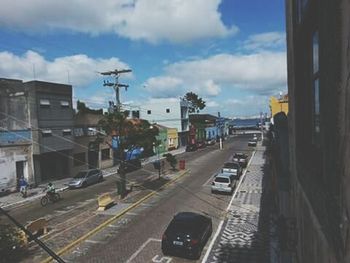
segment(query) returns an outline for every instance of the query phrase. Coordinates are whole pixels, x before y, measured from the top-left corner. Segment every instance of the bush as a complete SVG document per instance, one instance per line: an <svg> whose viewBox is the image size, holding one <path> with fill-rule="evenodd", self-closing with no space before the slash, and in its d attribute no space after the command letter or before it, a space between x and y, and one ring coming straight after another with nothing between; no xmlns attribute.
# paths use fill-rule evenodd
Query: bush
<svg viewBox="0 0 350 263"><path fill-rule="evenodd" d="M177 161L175 157L175 155L174 157L171 153L168 153L163 155L165 158L166 156L166 161L169 163L173 170L177 169L176 168Z"/></svg>
<svg viewBox="0 0 350 263"><path fill-rule="evenodd" d="M0 253L1 257L0 261L3 262L16 262L20 261L20 259L24 257L25 251L24 244L22 239L22 235L23 235L21 230L15 227L8 225L0 225Z"/></svg>

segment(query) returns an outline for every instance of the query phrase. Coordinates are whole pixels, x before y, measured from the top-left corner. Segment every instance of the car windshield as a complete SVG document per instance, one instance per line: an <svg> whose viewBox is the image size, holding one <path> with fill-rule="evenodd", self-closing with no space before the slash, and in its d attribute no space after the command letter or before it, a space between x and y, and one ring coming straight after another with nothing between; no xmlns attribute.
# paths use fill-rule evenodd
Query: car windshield
<svg viewBox="0 0 350 263"><path fill-rule="evenodd" d="M73 177L76 179L78 179L85 178L87 173L85 172L79 172Z"/></svg>
<svg viewBox="0 0 350 263"><path fill-rule="evenodd" d="M229 178L221 177L216 177L215 180L215 182L224 183L229 183L229 181L230 183Z"/></svg>
<svg viewBox="0 0 350 263"><path fill-rule="evenodd" d="M224 168L232 169L236 169L240 166L236 163L225 163Z"/></svg>

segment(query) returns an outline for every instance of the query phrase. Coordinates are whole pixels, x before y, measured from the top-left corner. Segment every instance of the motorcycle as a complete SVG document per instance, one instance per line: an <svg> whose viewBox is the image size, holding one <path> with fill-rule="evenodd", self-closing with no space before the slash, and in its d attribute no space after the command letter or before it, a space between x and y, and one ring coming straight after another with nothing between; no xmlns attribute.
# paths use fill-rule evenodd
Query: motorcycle
<svg viewBox="0 0 350 263"><path fill-rule="evenodd" d="M40 201L42 206L44 207L45 206L50 202L54 203L60 200L61 198L59 194L60 193L54 192L55 193L50 193L46 191L46 194L42 197Z"/></svg>

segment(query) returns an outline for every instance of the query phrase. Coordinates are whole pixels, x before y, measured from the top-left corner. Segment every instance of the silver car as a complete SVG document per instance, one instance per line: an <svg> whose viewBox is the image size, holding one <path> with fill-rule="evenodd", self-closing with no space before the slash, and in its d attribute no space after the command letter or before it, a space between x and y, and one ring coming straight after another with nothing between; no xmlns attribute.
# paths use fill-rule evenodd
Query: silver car
<svg viewBox="0 0 350 263"><path fill-rule="evenodd" d="M219 192L223 192L232 194L236 186L237 182L234 178L232 174L226 173L218 173L220 174L216 175L212 183L211 187L211 191L212 193Z"/></svg>
<svg viewBox="0 0 350 263"><path fill-rule="evenodd" d="M94 184L103 180L103 177L102 172L98 169L92 169L88 170L85 170L78 172L76 176L68 183L69 188L78 188L85 187L89 185Z"/></svg>

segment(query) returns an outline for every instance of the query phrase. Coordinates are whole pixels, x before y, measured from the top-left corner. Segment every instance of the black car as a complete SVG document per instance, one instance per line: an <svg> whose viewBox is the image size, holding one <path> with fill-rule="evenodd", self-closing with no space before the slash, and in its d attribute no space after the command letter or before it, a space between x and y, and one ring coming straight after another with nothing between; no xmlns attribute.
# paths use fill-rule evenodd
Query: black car
<svg viewBox="0 0 350 263"><path fill-rule="evenodd" d="M199 259L201 255L202 250L210 237L212 233L212 221L210 218L203 215L191 212L181 212L176 214L168 226L163 235L162 238L161 248L164 255L176 255L188 257L192 259Z"/></svg>
<svg viewBox="0 0 350 263"><path fill-rule="evenodd" d="M248 155L243 153L235 153L232 159L234 162L238 162L241 166L241 167L245 168L247 166L248 160Z"/></svg>
<svg viewBox="0 0 350 263"><path fill-rule="evenodd" d="M190 144L186 146L186 152L196 151L197 149L197 145L195 144Z"/></svg>

